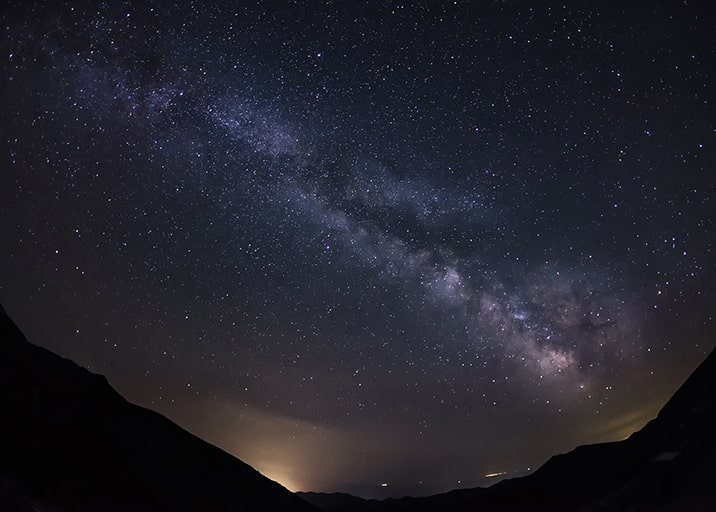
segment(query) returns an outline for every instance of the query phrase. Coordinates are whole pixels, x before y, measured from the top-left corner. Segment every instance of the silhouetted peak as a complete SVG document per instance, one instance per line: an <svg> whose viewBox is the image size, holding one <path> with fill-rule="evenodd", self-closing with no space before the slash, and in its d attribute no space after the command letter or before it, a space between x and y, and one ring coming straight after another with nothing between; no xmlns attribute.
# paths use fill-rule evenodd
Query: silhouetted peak
<svg viewBox="0 0 716 512"><path fill-rule="evenodd" d="M131 511L260 510L314 510L307 503L236 458L185 431L161 415L127 402L109 384L104 376L94 374L70 361L27 341L3 309L0 320L0 405L3 420L0 425L0 503L32 503L34 509L58 509L82 512L93 510Z"/></svg>

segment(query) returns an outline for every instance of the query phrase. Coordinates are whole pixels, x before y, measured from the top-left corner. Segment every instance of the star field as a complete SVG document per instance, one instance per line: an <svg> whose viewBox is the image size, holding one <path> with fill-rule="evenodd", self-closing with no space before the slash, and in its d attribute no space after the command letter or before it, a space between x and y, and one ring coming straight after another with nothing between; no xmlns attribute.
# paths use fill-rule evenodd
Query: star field
<svg viewBox="0 0 716 512"><path fill-rule="evenodd" d="M193 433L225 449L293 490L344 491L372 497L428 494L530 473L551 456L582 444L623 438L646 423L714 346L714 155L713 14L689 2L617 6L611 3L489 2L225 2L28 3L15 1L2 8L2 73L0 207L0 300L31 340L104 375L127 399L163 413Z"/></svg>

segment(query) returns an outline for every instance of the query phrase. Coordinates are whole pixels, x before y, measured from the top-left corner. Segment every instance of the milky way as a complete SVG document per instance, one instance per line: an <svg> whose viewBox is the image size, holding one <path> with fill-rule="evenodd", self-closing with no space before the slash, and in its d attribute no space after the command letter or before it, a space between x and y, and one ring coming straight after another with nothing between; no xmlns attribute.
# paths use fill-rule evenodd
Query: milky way
<svg viewBox="0 0 716 512"><path fill-rule="evenodd" d="M248 5L141 2L95 6L90 2L62 6L23 3L2 7L2 238L0 298L30 339L106 376L126 398L165 414L192 432L222 447L293 490L346 491L368 496L421 494L492 483L485 475L526 475L552 455L586 443L624 438L647 422L713 346L714 173L713 16L684 2L628 6L486 1L472 3L326 4L295 2Z"/></svg>

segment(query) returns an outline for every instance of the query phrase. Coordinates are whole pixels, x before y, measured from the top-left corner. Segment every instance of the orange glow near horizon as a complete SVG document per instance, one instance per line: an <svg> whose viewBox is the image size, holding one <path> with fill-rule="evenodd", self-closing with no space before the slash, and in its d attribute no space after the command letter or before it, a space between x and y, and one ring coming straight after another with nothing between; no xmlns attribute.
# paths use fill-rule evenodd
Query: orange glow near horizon
<svg viewBox="0 0 716 512"><path fill-rule="evenodd" d="M296 492L302 490L301 486L293 477L285 467L277 464L269 464L265 465L256 465L255 467L261 474L278 483L292 492Z"/></svg>

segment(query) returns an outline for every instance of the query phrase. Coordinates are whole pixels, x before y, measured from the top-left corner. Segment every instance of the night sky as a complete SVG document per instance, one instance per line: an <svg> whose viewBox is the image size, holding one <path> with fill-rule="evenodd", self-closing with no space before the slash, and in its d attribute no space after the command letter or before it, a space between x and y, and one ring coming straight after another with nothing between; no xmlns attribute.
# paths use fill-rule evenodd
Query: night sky
<svg viewBox="0 0 716 512"><path fill-rule="evenodd" d="M207 7L204 2L11 2L1 8L0 201L0 301L31 340L102 374L129 400L158 411L294 490L344 491L366 496L422 495L527 474L555 454L586 443L623 439L650 419L714 346L716 292L714 204L716 173L715 21L706 3L486 1L471 2L228 2Z"/></svg>

